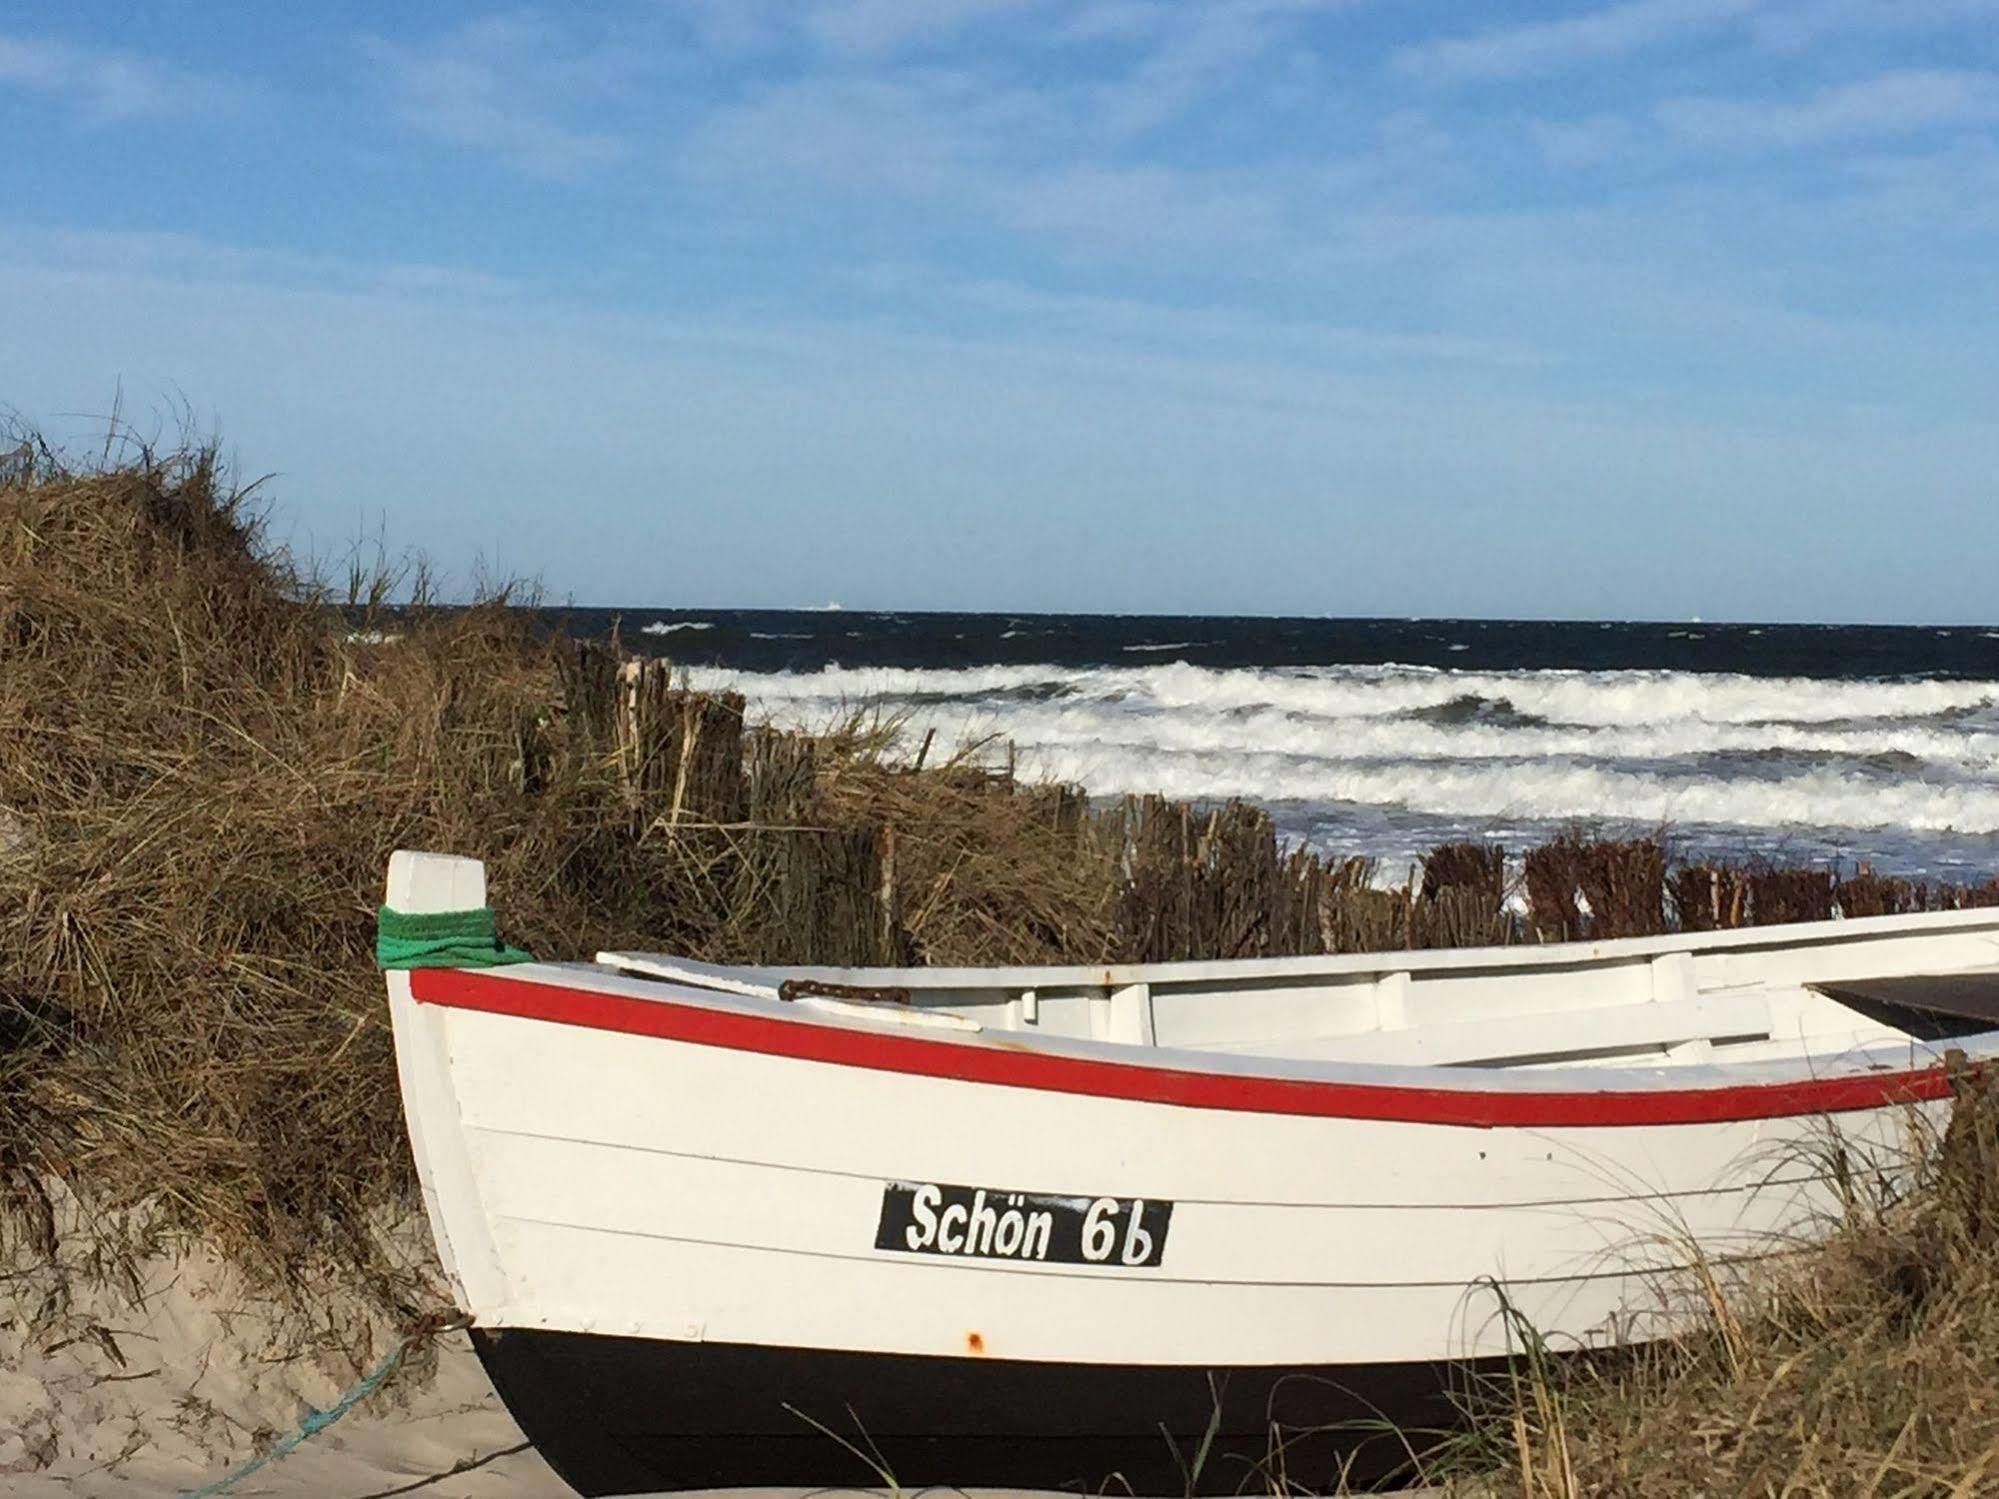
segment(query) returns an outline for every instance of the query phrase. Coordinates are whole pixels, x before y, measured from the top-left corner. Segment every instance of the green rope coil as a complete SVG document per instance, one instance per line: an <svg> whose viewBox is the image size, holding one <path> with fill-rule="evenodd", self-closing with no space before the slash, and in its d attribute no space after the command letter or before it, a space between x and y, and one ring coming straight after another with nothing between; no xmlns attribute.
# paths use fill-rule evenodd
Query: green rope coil
<svg viewBox="0 0 1999 1499"><path fill-rule="evenodd" d="M405 913L383 905L377 912L376 959L381 969L408 969L442 967L480 968L534 961L530 952L501 944L497 936L493 913L489 907L434 913Z"/></svg>

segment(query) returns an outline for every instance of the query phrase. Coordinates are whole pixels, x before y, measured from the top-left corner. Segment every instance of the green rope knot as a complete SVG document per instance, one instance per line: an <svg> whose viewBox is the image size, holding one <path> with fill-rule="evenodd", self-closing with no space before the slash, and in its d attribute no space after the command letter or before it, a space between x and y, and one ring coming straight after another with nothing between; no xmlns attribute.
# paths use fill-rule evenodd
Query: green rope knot
<svg viewBox="0 0 1999 1499"><path fill-rule="evenodd" d="M497 936L493 913L489 907L433 913L406 913L382 905L377 912L376 959L381 969L408 969L442 967L481 968L533 961L531 953L501 944Z"/></svg>

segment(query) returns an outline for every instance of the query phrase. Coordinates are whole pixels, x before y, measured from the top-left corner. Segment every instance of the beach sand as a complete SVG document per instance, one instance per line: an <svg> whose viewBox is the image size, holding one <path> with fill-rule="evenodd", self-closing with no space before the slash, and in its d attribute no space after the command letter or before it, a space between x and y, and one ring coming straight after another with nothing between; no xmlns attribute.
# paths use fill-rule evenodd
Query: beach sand
<svg viewBox="0 0 1999 1499"><path fill-rule="evenodd" d="M94 1274L81 1238L66 1236L57 1261L26 1266L0 1278L0 1491L19 1499L67 1496L169 1497L213 1481L295 1428L310 1409L330 1407L356 1378L350 1365L286 1348L272 1303L248 1292L237 1274L200 1250L147 1259L129 1277ZM445 1333L342 1421L235 1486L235 1495L376 1499L407 1493L433 1499L558 1499L571 1493L528 1446L492 1390L464 1333ZM313 1313L327 1325L355 1326L362 1315L356 1308L320 1307ZM418 1227L392 1235L409 1252L427 1252Z"/></svg>
<svg viewBox="0 0 1999 1499"><path fill-rule="evenodd" d="M183 1363L107 1385L101 1361L57 1358L0 1372L0 1442L0 1491L24 1499L78 1496L168 1499L220 1477L254 1450L247 1441L217 1442L214 1421L239 1422L257 1412L290 1425L304 1412L302 1402L280 1411L240 1371L199 1366L199 1349L183 1348ZM286 1499L381 1499L404 1494L445 1499L564 1499L570 1492L527 1445L491 1390L463 1335L451 1335L433 1385L399 1404L391 1397L361 1409L298 1449L241 1481L231 1493ZM190 1394L208 1407L192 1418L176 1404ZM168 1344L144 1347L144 1358L167 1356Z"/></svg>

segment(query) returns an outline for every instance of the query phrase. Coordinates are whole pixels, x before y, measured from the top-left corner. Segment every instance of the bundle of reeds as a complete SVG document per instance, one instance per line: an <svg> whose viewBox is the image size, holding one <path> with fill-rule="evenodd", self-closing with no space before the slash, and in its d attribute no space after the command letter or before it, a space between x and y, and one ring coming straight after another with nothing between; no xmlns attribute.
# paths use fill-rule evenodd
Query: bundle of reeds
<svg viewBox="0 0 1999 1499"><path fill-rule="evenodd" d="M1522 863L1527 900L1527 922L1537 941L1592 940L1657 934L1668 929L1664 902L1668 858L1661 838L1605 839L1574 829L1528 852Z"/></svg>

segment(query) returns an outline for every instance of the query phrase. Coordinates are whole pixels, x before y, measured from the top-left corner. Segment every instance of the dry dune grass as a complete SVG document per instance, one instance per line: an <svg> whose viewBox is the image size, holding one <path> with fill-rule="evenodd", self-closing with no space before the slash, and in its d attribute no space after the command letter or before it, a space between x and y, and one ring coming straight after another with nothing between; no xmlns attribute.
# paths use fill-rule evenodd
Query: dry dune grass
<svg viewBox="0 0 1999 1499"><path fill-rule="evenodd" d="M1786 1262L1749 1293L1714 1301L1708 1322L1680 1340L1601 1360L1534 1363L1476 1404L1481 1424L1452 1467L1476 1470L1466 1488L1505 1499L1689 1499L1694 1496L1865 1496L1869 1499L1959 1499L1999 1493L1999 1087L1965 1079L1945 1135L1918 1145L1911 1177L1892 1188L1878 1180L1852 1179L1847 1209L1822 1246Z"/></svg>
<svg viewBox="0 0 1999 1499"><path fill-rule="evenodd" d="M31 1199L47 1177L83 1184L101 1206L147 1202L155 1231L200 1231L248 1262L295 1279L329 1263L360 1273L392 1300L396 1288L371 1265L367 1209L406 1188L389 1045L366 965L370 896L384 852L405 833L466 836L495 849L512 835L551 836L506 815L509 748L491 730L529 707L508 624L497 614L469 617L432 651L385 654L347 643L310 589L259 543L246 498L229 490L210 450L139 459L109 473L71 473L40 452L20 456L0 496L0 799L18 833L0 869L0 1003L19 1042L0 1055L0 1135L14 1192Z"/></svg>

